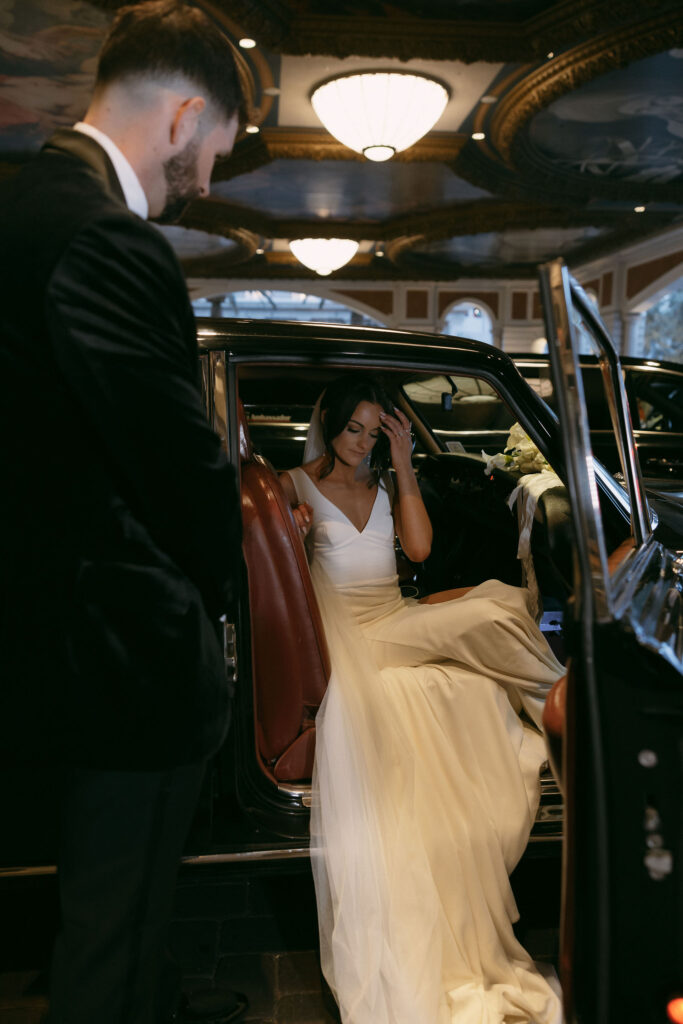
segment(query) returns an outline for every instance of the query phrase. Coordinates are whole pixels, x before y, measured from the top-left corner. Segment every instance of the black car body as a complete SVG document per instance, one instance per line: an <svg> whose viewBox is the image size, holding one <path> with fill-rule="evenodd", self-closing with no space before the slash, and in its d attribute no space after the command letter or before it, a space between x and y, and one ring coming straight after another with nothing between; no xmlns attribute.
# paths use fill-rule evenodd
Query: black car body
<svg viewBox="0 0 683 1024"><path fill-rule="evenodd" d="M624 378L626 396L643 477L648 489L676 493L683 497L683 364L623 356L620 360ZM612 473L620 473L619 453L616 444L601 379L601 372L598 357L582 354L579 361L588 416L593 452ZM513 359L521 374L551 407L556 409L549 357L514 354Z"/></svg>

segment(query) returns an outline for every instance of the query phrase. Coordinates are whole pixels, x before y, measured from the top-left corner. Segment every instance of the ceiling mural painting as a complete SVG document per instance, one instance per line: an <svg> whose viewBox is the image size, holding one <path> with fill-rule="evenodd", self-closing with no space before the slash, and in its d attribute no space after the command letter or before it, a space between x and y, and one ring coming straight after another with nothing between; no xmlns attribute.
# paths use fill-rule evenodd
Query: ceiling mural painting
<svg viewBox="0 0 683 1024"><path fill-rule="evenodd" d="M241 51L252 94L252 127L239 138L232 158L216 165L210 198L193 202L180 225L163 229L191 276L286 279L316 276L295 260L287 243L297 237L347 237L361 243L351 262L331 275L346 279L453 279L457 277L534 277L538 262L562 254L571 266L683 221L683 7L678 0L424 0L196 0L235 42L250 36L256 45ZM11 174L59 127L72 124L86 111L100 42L119 0L2 0L0 7L0 176ZM377 163L342 143L326 130L311 105L311 93L323 79L358 72L423 74L443 82L450 99L436 123L418 142Z"/></svg>
<svg viewBox="0 0 683 1024"><path fill-rule="evenodd" d="M19 161L39 149L47 136L58 127L70 126L84 113L91 89L98 51L110 17L84 0L4 0L0 6L0 158Z"/></svg>
<svg viewBox="0 0 683 1024"><path fill-rule="evenodd" d="M608 73L556 101L533 119L529 131L530 141L561 171L642 184L683 183L683 48L638 61L627 68Z"/></svg>
<svg viewBox="0 0 683 1024"><path fill-rule="evenodd" d="M507 230L500 232L483 232L479 234L426 243L410 254L415 261L430 259L447 260L461 266L474 262L483 268L497 268L501 261L513 268L523 267L530 263L539 263L573 251L577 245L605 235L606 229L590 228L539 228L535 230Z"/></svg>

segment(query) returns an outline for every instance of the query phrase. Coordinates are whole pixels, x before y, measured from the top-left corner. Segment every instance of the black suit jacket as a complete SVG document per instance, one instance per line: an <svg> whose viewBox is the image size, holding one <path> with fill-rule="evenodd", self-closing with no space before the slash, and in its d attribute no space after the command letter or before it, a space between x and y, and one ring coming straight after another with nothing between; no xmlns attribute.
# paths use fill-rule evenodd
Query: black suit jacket
<svg viewBox="0 0 683 1024"><path fill-rule="evenodd" d="M233 473L203 412L193 317L179 263L160 232L127 210L111 161L96 142L78 132L62 131L1 191L0 372L0 759L51 757L92 767L157 768L200 760L218 747L226 731L229 699L217 629L217 618L228 610L239 543L238 507Z"/></svg>

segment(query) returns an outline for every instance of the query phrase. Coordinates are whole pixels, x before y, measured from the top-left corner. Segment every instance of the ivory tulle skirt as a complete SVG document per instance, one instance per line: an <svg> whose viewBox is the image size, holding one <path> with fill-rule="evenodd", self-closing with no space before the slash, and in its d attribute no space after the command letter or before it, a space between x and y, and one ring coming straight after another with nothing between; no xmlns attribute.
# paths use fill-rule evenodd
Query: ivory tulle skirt
<svg viewBox="0 0 683 1024"><path fill-rule="evenodd" d="M562 1017L555 983L545 978L512 933L517 911L508 877L525 848L539 799L538 770L546 754L541 734L518 714L522 708L538 723L545 693L563 671L528 612L526 591L491 580L455 601L426 606L402 599L394 578L358 587L334 588L314 565L314 577L332 657L333 676L318 716L311 827L312 859L318 904L323 971L339 1003L343 1024L560 1024Z"/></svg>

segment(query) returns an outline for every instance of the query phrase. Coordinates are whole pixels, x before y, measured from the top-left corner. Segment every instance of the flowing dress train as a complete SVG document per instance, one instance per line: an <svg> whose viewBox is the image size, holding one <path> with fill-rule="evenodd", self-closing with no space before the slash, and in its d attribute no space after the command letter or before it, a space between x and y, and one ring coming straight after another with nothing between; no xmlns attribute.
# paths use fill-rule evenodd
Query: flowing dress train
<svg viewBox="0 0 683 1024"><path fill-rule="evenodd" d="M563 671L528 612L526 590L489 580L457 600L426 606L401 596L395 571L394 528L388 493L380 484L369 520L360 532L301 469L290 471L299 500L312 504L315 519L307 540L313 577L331 653L332 677L317 719L311 831L311 851L319 915L322 967L347 1024L560 1024L562 1017L558 994L515 938L512 926L518 915L508 878L526 845L539 800L538 770L546 754L541 734L518 714L522 709L538 724L545 694Z"/></svg>

